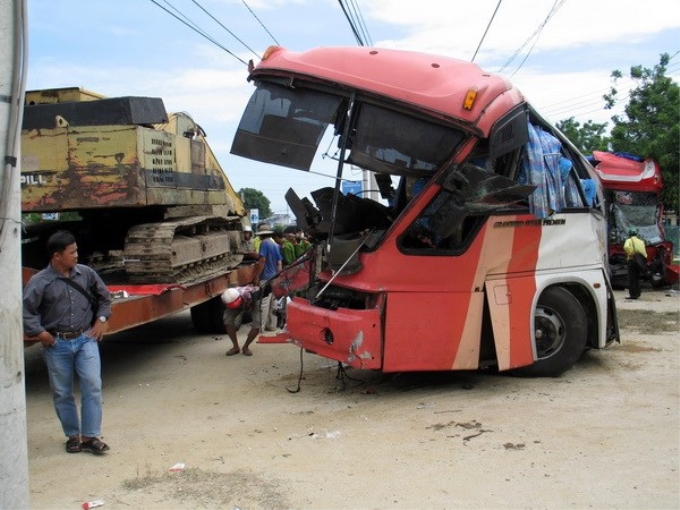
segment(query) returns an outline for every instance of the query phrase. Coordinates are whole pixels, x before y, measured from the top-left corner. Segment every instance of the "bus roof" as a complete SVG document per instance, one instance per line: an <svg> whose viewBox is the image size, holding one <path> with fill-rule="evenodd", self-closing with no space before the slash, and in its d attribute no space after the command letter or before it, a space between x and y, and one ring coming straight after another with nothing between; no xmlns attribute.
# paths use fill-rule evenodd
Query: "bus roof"
<svg viewBox="0 0 680 510"><path fill-rule="evenodd" d="M660 192L663 186L660 166L655 160L602 151L593 151L593 164L597 173L600 177L605 188L631 191L648 192Z"/></svg>
<svg viewBox="0 0 680 510"><path fill-rule="evenodd" d="M496 119L516 105L525 102L521 93L505 78L485 72L476 64L448 57L408 51L362 47L322 47L303 52L293 52L280 47L272 47L265 52L265 57L251 72L250 79L266 76L282 76L305 79L341 88L356 90L387 97L415 108L474 124L479 123L476 127L486 133ZM476 99L471 109L464 109L463 104L469 89L476 92Z"/></svg>

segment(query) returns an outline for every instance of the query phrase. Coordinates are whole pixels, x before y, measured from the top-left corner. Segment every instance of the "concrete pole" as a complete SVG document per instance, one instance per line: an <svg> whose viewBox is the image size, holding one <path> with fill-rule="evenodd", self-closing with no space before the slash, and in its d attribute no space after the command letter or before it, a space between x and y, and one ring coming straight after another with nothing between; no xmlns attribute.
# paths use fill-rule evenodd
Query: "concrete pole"
<svg viewBox="0 0 680 510"><path fill-rule="evenodd" d="M0 0L0 328L0 509L23 509L29 506L27 443L22 314L20 185L20 136L25 86L25 67L26 5L25 0Z"/></svg>

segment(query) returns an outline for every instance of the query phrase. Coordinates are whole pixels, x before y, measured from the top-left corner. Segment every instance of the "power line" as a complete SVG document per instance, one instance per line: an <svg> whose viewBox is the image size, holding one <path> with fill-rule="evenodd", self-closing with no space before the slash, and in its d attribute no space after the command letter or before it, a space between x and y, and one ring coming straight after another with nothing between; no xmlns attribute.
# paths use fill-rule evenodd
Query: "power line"
<svg viewBox="0 0 680 510"><path fill-rule="evenodd" d="M567 99L546 105L542 110L548 114L556 115L564 112L568 112L573 109L588 106L593 106L604 100L603 96L611 91L613 85L608 88ZM635 79L629 77L618 81L615 88L623 89L627 89L634 86L636 81ZM673 74L680 70L680 66L674 66L666 69L667 73ZM618 99L617 102L623 102L630 96L628 95L624 98ZM597 98L585 99L592 96L600 96Z"/></svg>
<svg viewBox="0 0 680 510"><path fill-rule="evenodd" d="M471 60L473 63L479 50L484 40L491 25L500 6L502 2L502 0L498 0L497 6L496 7L489 21L482 37L480 40Z"/></svg>
<svg viewBox="0 0 680 510"><path fill-rule="evenodd" d="M259 59L259 55L251 48L223 24L217 19L209 12L196 0L192 0L194 4L200 8L200 9L217 23L245 47L253 53Z"/></svg>
<svg viewBox="0 0 680 510"><path fill-rule="evenodd" d="M154 4L200 35L208 40L235 58L242 63L247 66L248 63L219 43L201 29L192 21L187 17L180 13L185 19L183 19L179 16L158 3L157 0L149 0ZM167 0L164 1L176 10Z"/></svg>
<svg viewBox="0 0 680 510"><path fill-rule="evenodd" d="M357 42L361 46L366 46L355 24L344 3L343 0L337 0L348 22Z"/></svg>
<svg viewBox="0 0 680 510"><path fill-rule="evenodd" d="M261 21L244 0L241 0L243 4L248 10L251 14L258 22L267 33L277 45L281 45L280 44L267 28Z"/></svg>
<svg viewBox="0 0 680 510"><path fill-rule="evenodd" d="M512 74L514 75L522 66L526 61L529 55L533 49L540 35L548 22L567 0L556 0L545 19L534 32L516 51L510 58L501 68L498 72L502 72L519 54L530 41L535 40L526 56L522 62Z"/></svg>
<svg viewBox="0 0 680 510"><path fill-rule="evenodd" d="M374 44L369 34L360 8L359 8L357 0L350 0L351 7L354 13L354 17L359 26L360 30L364 37L364 40L371 46Z"/></svg>

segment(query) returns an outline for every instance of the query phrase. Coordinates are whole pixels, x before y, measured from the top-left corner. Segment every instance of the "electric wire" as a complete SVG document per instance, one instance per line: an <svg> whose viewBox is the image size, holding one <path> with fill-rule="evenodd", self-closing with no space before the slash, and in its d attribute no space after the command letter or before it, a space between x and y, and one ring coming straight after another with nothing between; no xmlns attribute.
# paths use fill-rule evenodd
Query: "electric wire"
<svg viewBox="0 0 680 510"><path fill-rule="evenodd" d="M248 10L251 14L258 22L267 33L277 45L281 45L280 44L267 28L261 21L244 0L241 0L243 4Z"/></svg>
<svg viewBox="0 0 680 510"><path fill-rule="evenodd" d="M353 18L363 36L363 40L371 47L373 43L369 33L359 6L357 0L349 0L351 8L354 14Z"/></svg>
<svg viewBox="0 0 680 510"><path fill-rule="evenodd" d="M337 0L348 22L357 42L361 46L365 46L364 42L361 37L351 17L348 12L344 3L342 0Z"/></svg>
<svg viewBox="0 0 680 510"><path fill-rule="evenodd" d="M252 53L258 58L261 57L255 51L237 36L222 23L216 18L208 11L196 0L191 1L202 10L207 15L217 23Z"/></svg>
<svg viewBox="0 0 680 510"><path fill-rule="evenodd" d="M169 0L162 0L166 5L177 13L177 16L180 16L184 20L185 24L187 24L194 28L198 32L205 37L208 38L207 34L194 22L183 13L175 6L171 4Z"/></svg>
<svg viewBox="0 0 680 510"><path fill-rule="evenodd" d="M500 69L499 72L501 72L507 68L510 64L532 40L536 39L537 40L548 22L564 4L567 0L555 0L553 6L544 20L534 32L515 52ZM519 70L526 61L531 51L529 51L519 67L515 70L514 74ZM536 43L535 40L531 48L532 50Z"/></svg>
<svg viewBox="0 0 680 510"><path fill-rule="evenodd" d="M584 113L578 113L578 110L595 106L603 101L602 96L591 100L583 99L593 95L603 95L612 89L609 88L602 92L595 92L549 105L543 110L549 115L558 115L564 113L573 113L580 116L604 109L604 106ZM366 25L356 0L343 1L337 0L357 42L361 46L373 43L367 30ZM544 28L551 19L564 4L567 0L555 0L552 7L544 20L529 38L524 42L497 72L503 72L531 42L531 46L523 60L511 74L510 77L514 76L522 67L532 52ZM166 0L163 0L182 16L184 20L162 6L155 0L150 0L155 4L199 34L234 57L242 63L247 63L208 35L187 17L180 12ZM258 56L256 52L224 25L220 22L196 0L191 0L195 4L252 53ZM498 0L498 2L475 51L471 61L474 61L484 41L500 7L502 0ZM241 0L243 4L277 45L278 41L245 1ZM630 79L625 82L619 81L617 88L625 88L634 81ZM616 100L618 102L625 101L627 97ZM680 52L676 52L671 58L677 56ZM673 68L667 70L673 73Z"/></svg>
<svg viewBox="0 0 680 510"><path fill-rule="evenodd" d="M611 91L611 86L604 89L585 94L546 105L542 110L546 115L553 116L570 112L575 109L581 109L590 107L604 102L604 95ZM635 86L636 80L629 77L617 81L616 88L626 90ZM666 76L671 77L680 70L680 65L666 68ZM628 93L626 96L616 100L620 103L631 97ZM577 113L580 116L599 110L590 110L585 113ZM676 52L669 60L676 56L680 52ZM594 99L590 96L599 96ZM585 98L591 97L590 100ZM604 105L600 109L604 109Z"/></svg>
<svg viewBox="0 0 680 510"><path fill-rule="evenodd" d="M513 78L516 74L522 67L529 57L538 41L538 35L534 40L532 44L522 61L516 69L510 74L510 78Z"/></svg>
<svg viewBox="0 0 680 510"><path fill-rule="evenodd" d="M226 52L242 63L247 66L247 62L239 57L234 53L222 45L217 41L206 33L184 15L180 13L182 17L172 12L163 6L156 0L149 0L163 10L191 29L214 44L218 47ZM170 5L167 0L164 1ZM181 18L183 17L187 20Z"/></svg>
<svg viewBox="0 0 680 510"><path fill-rule="evenodd" d="M492 15L480 40L471 60L473 63L477 54L484 40L500 6L503 0L498 0L496 7Z"/></svg>

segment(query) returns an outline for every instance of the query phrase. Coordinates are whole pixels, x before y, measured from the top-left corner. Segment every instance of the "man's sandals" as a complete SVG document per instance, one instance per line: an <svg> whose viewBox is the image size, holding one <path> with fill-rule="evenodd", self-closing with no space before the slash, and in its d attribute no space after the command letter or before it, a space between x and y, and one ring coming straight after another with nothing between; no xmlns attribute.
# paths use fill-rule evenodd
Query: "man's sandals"
<svg viewBox="0 0 680 510"><path fill-rule="evenodd" d="M82 450L96 454L102 454L111 448L103 442L97 438L92 438L88 440L81 442L80 446Z"/></svg>
<svg viewBox="0 0 680 510"><path fill-rule="evenodd" d="M82 451L81 443L79 438L75 436L70 436L72 437L69 437L66 443L66 452L69 453L77 453Z"/></svg>

